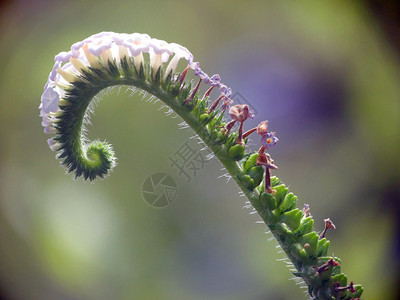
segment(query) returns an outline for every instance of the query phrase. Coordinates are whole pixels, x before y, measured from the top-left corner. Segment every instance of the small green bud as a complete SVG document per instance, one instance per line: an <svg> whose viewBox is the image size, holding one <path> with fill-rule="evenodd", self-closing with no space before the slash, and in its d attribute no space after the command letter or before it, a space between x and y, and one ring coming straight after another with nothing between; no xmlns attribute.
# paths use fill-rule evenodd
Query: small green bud
<svg viewBox="0 0 400 300"><path fill-rule="evenodd" d="M275 197L277 201L277 205L280 206L286 195L288 191L288 187L287 189L285 185L284 185L282 184L275 187L274 188L275 192L276 191Z"/></svg>
<svg viewBox="0 0 400 300"><path fill-rule="evenodd" d="M268 211L268 221L269 225L274 224L278 222L280 217L280 213L279 209L275 209L271 211Z"/></svg>
<svg viewBox="0 0 400 300"><path fill-rule="evenodd" d="M357 291L354 293L350 293L352 299L353 298L357 298L361 297L361 296L363 292L363 287L361 285L357 284L352 287Z"/></svg>
<svg viewBox="0 0 400 300"><path fill-rule="evenodd" d="M216 137L217 138L215 138L217 142L222 143L223 143L224 139L225 141L226 139L227 138L225 134L219 130L220 131L215 130L214 132Z"/></svg>
<svg viewBox="0 0 400 300"><path fill-rule="evenodd" d="M204 113L200 115L200 122L204 124L207 124L210 120L210 115L208 113Z"/></svg>
<svg viewBox="0 0 400 300"><path fill-rule="evenodd" d="M334 276L332 276L331 280L332 282L336 282L339 283L340 286L346 286L347 284L347 276L344 274L342 273Z"/></svg>
<svg viewBox="0 0 400 300"><path fill-rule="evenodd" d="M317 249L317 255L318 257L322 256L326 256L328 252L329 244L330 246L330 241L327 241L326 238L325 238L318 240Z"/></svg>
<svg viewBox="0 0 400 300"><path fill-rule="evenodd" d="M237 144L237 133L232 133L229 135L227 135L227 138L225 143L227 148L229 149L234 146L239 146L241 145ZM244 155L243 156L244 158Z"/></svg>
<svg viewBox="0 0 400 300"><path fill-rule="evenodd" d="M258 186L261 182L263 179L264 171L262 167L260 166L254 166L247 170L249 171L245 172L254 180L255 186Z"/></svg>
<svg viewBox="0 0 400 300"><path fill-rule="evenodd" d="M297 243L294 243L290 245L290 252L296 259L301 261L304 263L309 263L309 258L307 255L305 250L301 244Z"/></svg>
<svg viewBox="0 0 400 300"><path fill-rule="evenodd" d="M215 118L213 119L212 119L210 123L207 126L207 127L209 131L209 137L212 139L216 138L218 132L220 132L219 128L218 130L216 129L211 125Z"/></svg>
<svg viewBox="0 0 400 300"><path fill-rule="evenodd" d="M278 233L279 235L284 236L287 240L287 238L292 236L293 234L293 233L289 227L286 223L279 222L275 224L275 229Z"/></svg>
<svg viewBox="0 0 400 300"><path fill-rule="evenodd" d="M228 154L229 156L235 160L240 160L244 157L245 153L245 147L242 145L236 144L229 149Z"/></svg>
<svg viewBox="0 0 400 300"><path fill-rule="evenodd" d="M263 192L262 193L260 196L260 200L264 207L265 207L270 211L272 211L276 209L277 208L276 201L275 197L272 196L272 194ZM278 217L279 219L279 214Z"/></svg>
<svg viewBox="0 0 400 300"><path fill-rule="evenodd" d="M199 110L199 108L197 104L192 110L191 112L194 116L198 116Z"/></svg>
<svg viewBox="0 0 400 300"><path fill-rule="evenodd" d="M256 166L257 159L258 155L258 153L255 153L250 156L249 157L245 162L243 166L243 171L246 172L252 167Z"/></svg>
<svg viewBox="0 0 400 300"><path fill-rule="evenodd" d="M347 277L346 275L342 273L331 277L331 281L334 287L335 286L339 285L341 287L345 287L347 284ZM338 292L340 297L344 297L347 293L347 290L343 290Z"/></svg>
<svg viewBox="0 0 400 300"><path fill-rule="evenodd" d="M300 223L299 229L298 231L300 236L311 232L313 231L313 227L314 221L311 216L306 218L303 218Z"/></svg>
<svg viewBox="0 0 400 300"><path fill-rule="evenodd" d="M319 238L318 234L315 232L311 232L304 235L299 238L299 243L302 244L305 249L306 252L309 257L314 255L316 253L317 249L318 242Z"/></svg>
<svg viewBox="0 0 400 300"><path fill-rule="evenodd" d="M336 275L337 271L340 266L340 262L336 261L333 257L328 257L323 260L328 259L325 263L321 264L321 260L318 260L318 265L320 266L316 268L317 272L320 277L322 281L326 281L330 279L332 275Z"/></svg>
<svg viewBox="0 0 400 300"><path fill-rule="evenodd" d="M287 193L285 197L280 206L281 212L283 213L287 211L291 210L294 208L295 208L297 200L297 196L296 196L292 193Z"/></svg>
<svg viewBox="0 0 400 300"><path fill-rule="evenodd" d="M309 264L305 264L304 266L303 264L303 272L308 278L308 282L310 285L308 286L311 286L317 289L321 287L322 286L322 282L320 277L318 273L316 273L316 270L314 265Z"/></svg>
<svg viewBox="0 0 400 300"><path fill-rule="evenodd" d="M279 178L275 176L271 176L271 187L275 187L280 184L280 180Z"/></svg>
<svg viewBox="0 0 400 300"><path fill-rule="evenodd" d="M208 129L211 131L215 129L216 127L216 125L220 125L223 126L226 124L218 124L219 120L219 118L215 116L211 119L211 120L209 124L208 125ZM210 116L213 116L211 113Z"/></svg>
<svg viewBox="0 0 400 300"><path fill-rule="evenodd" d="M334 257L328 256L321 256L323 257L318 257L317 261L319 265L321 265L326 263ZM337 258L335 256L334 260L336 261ZM339 263L341 262L339 261L338 261Z"/></svg>
<svg viewBox="0 0 400 300"><path fill-rule="evenodd" d="M299 209L295 209L290 211L289 211L282 214L280 218L280 221L287 224L294 232L299 227L301 218L302 218L302 213Z"/></svg>
<svg viewBox="0 0 400 300"><path fill-rule="evenodd" d="M253 180L249 175L245 175L240 177L241 182L245 185L247 189L252 190L256 187L256 186L254 182L254 178Z"/></svg>

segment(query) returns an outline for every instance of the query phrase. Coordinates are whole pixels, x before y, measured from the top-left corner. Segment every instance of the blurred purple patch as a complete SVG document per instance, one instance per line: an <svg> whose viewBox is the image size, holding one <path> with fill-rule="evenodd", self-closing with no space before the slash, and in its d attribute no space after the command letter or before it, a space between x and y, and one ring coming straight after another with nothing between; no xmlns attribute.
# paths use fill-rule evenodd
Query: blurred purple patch
<svg viewBox="0 0 400 300"><path fill-rule="evenodd" d="M347 91L348 82L345 71L345 66L340 63L333 65L331 60L318 60L318 56L324 56L315 53L315 49L305 52L297 51L296 47L280 49L272 45L264 45L258 42L239 39L226 46L229 50L221 49L222 55L216 59L223 65L217 66L228 83L236 88L257 111L257 117L254 121L254 126L258 123L261 116L268 119L273 126L272 130L279 130L283 141L288 139L300 146L327 134L327 130L337 132L343 129L345 118L346 101L350 101ZM310 138L304 139L305 135ZM247 48L251 44L251 49Z"/></svg>

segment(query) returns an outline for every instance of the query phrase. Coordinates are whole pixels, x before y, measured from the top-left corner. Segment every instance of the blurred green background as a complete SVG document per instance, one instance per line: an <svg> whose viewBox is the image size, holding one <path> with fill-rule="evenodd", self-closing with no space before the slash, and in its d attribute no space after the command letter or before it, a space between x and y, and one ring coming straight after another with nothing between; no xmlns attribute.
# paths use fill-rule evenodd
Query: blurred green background
<svg viewBox="0 0 400 300"><path fill-rule="evenodd" d="M218 177L224 173L216 160L211 161L188 182L170 164L170 158L194 133L178 129L179 120L165 115L159 104L146 103L141 97L115 91L105 96L96 109L89 132L89 139L106 139L113 144L119 164L109 178L89 184L66 175L47 145L37 107L55 55L70 48L71 44L99 31L138 32L188 47L208 74L219 73L224 81L256 108L255 125L265 119L269 120L270 129L276 132L281 142L270 152L279 168L276 173L299 197L299 206L309 202L318 230L323 230L323 219L330 217L338 228L327 235L332 242L331 251L342 259L342 270L351 280L364 286L364 299L398 299L399 263L400 123L399 5L394 1L151 1L79 1L22 0L1 2L0 10L0 146L0 298L6 299L304 299L305 291L288 279L292 277L275 248L276 241L267 242L265 225L256 224L257 216L249 214L235 184ZM178 191L175 201L166 209L153 209L142 200L141 189L145 178L156 172L166 172L176 180Z"/></svg>

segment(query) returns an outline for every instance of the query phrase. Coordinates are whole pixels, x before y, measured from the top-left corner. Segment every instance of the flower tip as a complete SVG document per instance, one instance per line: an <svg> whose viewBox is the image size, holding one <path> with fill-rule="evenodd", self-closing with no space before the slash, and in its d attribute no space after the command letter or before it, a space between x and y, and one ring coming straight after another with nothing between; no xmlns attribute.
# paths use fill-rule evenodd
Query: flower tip
<svg viewBox="0 0 400 300"><path fill-rule="evenodd" d="M262 135L268 132L267 130L268 128L268 123L267 125L268 121L266 120L262 122L257 126L257 133L260 135Z"/></svg>
<svg viewBox="0 0 400 300"><path fill-rule="evenodd" d="M230 106L229 113L233 120L240 122L243 122L250 117L250 111L248 105L244 105L246 104L242 105L235 105L231 107Z"/></svg>
<svg viewBox="0 0 400 300"><path fill-rule="evenodd" d="M331 222L330 218L326 218L328 219L324 219L325 225L327 229L331 229L335 230L336 228L336 227L332 221Z"/></svg>

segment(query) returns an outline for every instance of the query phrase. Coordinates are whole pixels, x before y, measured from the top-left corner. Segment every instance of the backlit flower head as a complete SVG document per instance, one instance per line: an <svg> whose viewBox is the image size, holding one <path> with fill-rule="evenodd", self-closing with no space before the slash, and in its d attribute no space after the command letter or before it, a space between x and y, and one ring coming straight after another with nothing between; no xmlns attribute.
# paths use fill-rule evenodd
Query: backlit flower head
<svg viewBox="0 0 400 300"><path fill-rule="evenodd" d="M175 73L178 63L182 60L186 61L188 69L194 70L194 75L199 77L203 83L220 89L221 95L220 100L223 100L222 111L229 107L232 103L229 98L232 90L221 82L221 77L217 74L210 77L201 69L199 63L194 61L194 57L188 49L176 43L168 43L165 41L153 38L146 34L134 33L130 34L109 32L105 31L91 36L73 44L70 50L62 52L55 56L55 62L44 89L39 107L45 132L50 133L58 132L55 125L58 120L52 115L58 112L60 103L64 101L68 87L71 87L86 71L86 73L92 68L96 69L109 68L109 64L115 64L120 65L124 59L129 63L132 57L137 73L141 70L141 66L145 63L145 53L150 54L150 65L152 69L152 75L154 79L157 72L164 63L167 63L164 69L163 79L167 80L171 74Z"/></svg>

